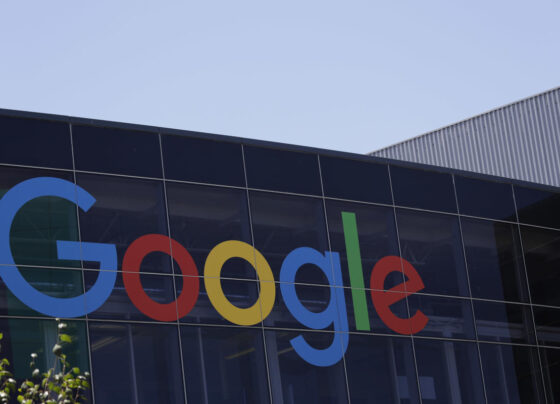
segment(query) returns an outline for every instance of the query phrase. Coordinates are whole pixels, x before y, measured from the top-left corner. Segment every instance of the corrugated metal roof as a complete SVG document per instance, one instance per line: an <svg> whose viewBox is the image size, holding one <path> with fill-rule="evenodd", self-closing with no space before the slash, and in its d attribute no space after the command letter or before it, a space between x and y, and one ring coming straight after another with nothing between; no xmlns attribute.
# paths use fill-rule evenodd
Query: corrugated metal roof
<svg viewBox="0 0 560 404"><path fill-rule="evenodd" d="M499 108L452 125L436 130L371 153L370 155L464 170L560 187L560 87Z"/></svg>

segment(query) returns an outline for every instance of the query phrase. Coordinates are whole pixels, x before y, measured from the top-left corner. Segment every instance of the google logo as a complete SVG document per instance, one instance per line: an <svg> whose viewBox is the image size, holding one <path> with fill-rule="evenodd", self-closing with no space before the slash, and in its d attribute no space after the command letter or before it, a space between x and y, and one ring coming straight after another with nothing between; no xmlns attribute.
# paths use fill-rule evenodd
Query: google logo
<svg viewBox="0 0 560 404"><path fill-rule="evenodd" d="M82 316L98 309L111 295L117 276L117 252L114 244L57 240L58 259L98 262L100 271L95 284L82 295L69 298L60 298L49 296L37 290L25 280L17 268L10 247L10 232L14 218L22 206L36 198L51 196L62 198L76 204L86 213L95 202L95 198L82 188L66 180L48 177L38 177L21 182L9 190L0 200L0 259L8 265L0 266L0 275L6 285L17 298L32 309L48 316L69 318ZM338 362L348 347L349 339L349 323L346 308L339 252L321 252L309 247L298 247L284 257L280 272L280 291L286 306L295 319L308 328L319 330L331 327L334 331L332 344L324 349L317 349L308 344L302 335L290 340L292 347L308 363L318 366L329 366ZM199 272L189 252L178 242L162 234L147 234L133 241L125 252L122 264L124 286L131 301L143 314L157 321L171 322L188 315L195 305L199 294ZM227 320L236 325L249 326L262 322L272 311L276 298L275 280L269 264L263 255L251 245L237 240L227 240L216 245L207 256L203 270L203 279L208 296L216 311ZM416 334L425 327L429 318L419 310L404 319L391 312L391 305L424 288L423 280L412 265L401 257L387 256L378 261L372 269L369 286L370 297L379 316L388 327L399 334ZM172 256L183 275L183 288L176 301L162 304L151 299L142 288L139 270L143 259L152 252L160 252ZM370 326L366 292L361 263L355 214L350 212L342 212L356 330L369 331ZM223 291L220 276L223 265L232 258L240 258L251 264L256 272L260 287L259 298L250 308L239 308L230 302ZM299 268L309 263L322 271L329 283L331 295L327 308L321 312L312 312L305 307L297 296L294 282ZM383 285L391 272L404 273L406 280L387 291Z"/></svg>

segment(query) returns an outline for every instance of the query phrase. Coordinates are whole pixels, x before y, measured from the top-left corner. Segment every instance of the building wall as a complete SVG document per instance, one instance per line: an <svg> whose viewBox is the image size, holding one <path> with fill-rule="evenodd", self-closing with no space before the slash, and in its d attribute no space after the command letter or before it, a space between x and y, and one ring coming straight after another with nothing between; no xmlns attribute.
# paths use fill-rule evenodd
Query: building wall
<svg viewBox="0 0 560 404"><path fill-rule="evenodd" d="M12 362L17 379L29 376L29 353L38 352L40 366L45 367L56 332L54 316L66 317L74 342L64 347L71 363L92 371L93 403L392 403L554 403L560 401L560 298L558 291L560 259L560 193L511 181L362 156L200 134L50 116L19 114L17 119L0 113L0 224L6 226L6 212L25 185L28 194L39 189L45 194L21 206L9 230L0 227L0 329L3 333L2 353ZM109 295L95 305L86 297L74 304L37 304L37 295L13 286L20 276L37 291L52 298L78 298L91 291L101 277L117 276ZM215 247L230 239L245 242L228 251L241 255L226 261L220 273L208 273L210 255L218 257ZM116 259L100 264L87 254L91 242L114 247ZM60 260L56 240L78 243L82 256ZM242 311L254 307L252 320L216 300L218 283L228 301ZM288 256L312 261L289 276ZM65 183L66 199L52 195ZM57 315L61 307L75 314Z"/></svg>
<svg viewBox="0 0 560 404"><path fill-rule="evenodd" d="M389 147L370 153L370 155L458 169L560 187L560 87L547 92L528 98L461 122L405 141Z"/></svg>

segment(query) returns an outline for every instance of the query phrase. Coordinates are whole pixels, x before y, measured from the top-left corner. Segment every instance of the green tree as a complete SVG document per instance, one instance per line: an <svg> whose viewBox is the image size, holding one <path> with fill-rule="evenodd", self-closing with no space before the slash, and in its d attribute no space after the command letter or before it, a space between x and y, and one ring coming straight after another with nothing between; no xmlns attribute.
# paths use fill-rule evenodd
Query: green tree
<svg viewBox="0 0 560 404"><path fill-rule="evenodd" d="M72 342L72 337L64 332L68 325L56 318L57 326L57 341L53 347L53 366L45 372L41 372L36 366L37 354L31 352L30 358L31 378L24 381L17 388L17 382L9 370L10 364L7 358L0 359L0 404L13 402L14 396L18 403L27 404L67 404L82 403L87 400L87 392L90 388L89 380L90 376L88 372L82 372L79 368L71 366L64 351L65 345ZM0 341L4 335L0 333Z"/></svg>

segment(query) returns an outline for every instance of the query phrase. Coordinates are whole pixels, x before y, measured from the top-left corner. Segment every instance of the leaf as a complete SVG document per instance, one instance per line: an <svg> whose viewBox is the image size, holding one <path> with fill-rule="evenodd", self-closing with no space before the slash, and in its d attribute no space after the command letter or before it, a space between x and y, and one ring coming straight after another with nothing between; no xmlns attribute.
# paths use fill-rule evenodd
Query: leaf
<svg viewBox="0 0 560 404"><path fill-rule="evenodd" d="M60 340L67 343L71 343L72 341L72 339L70 335L66 334L60 334L59 339L60 337Z"/></svg>
<svg viewBox="0 0 560 404"><path fill-rule="evenodd" d="M74 367L73 369L72 367L72 372L77 375L81 374L80 373L80 369L78 367Z"/></svg>

